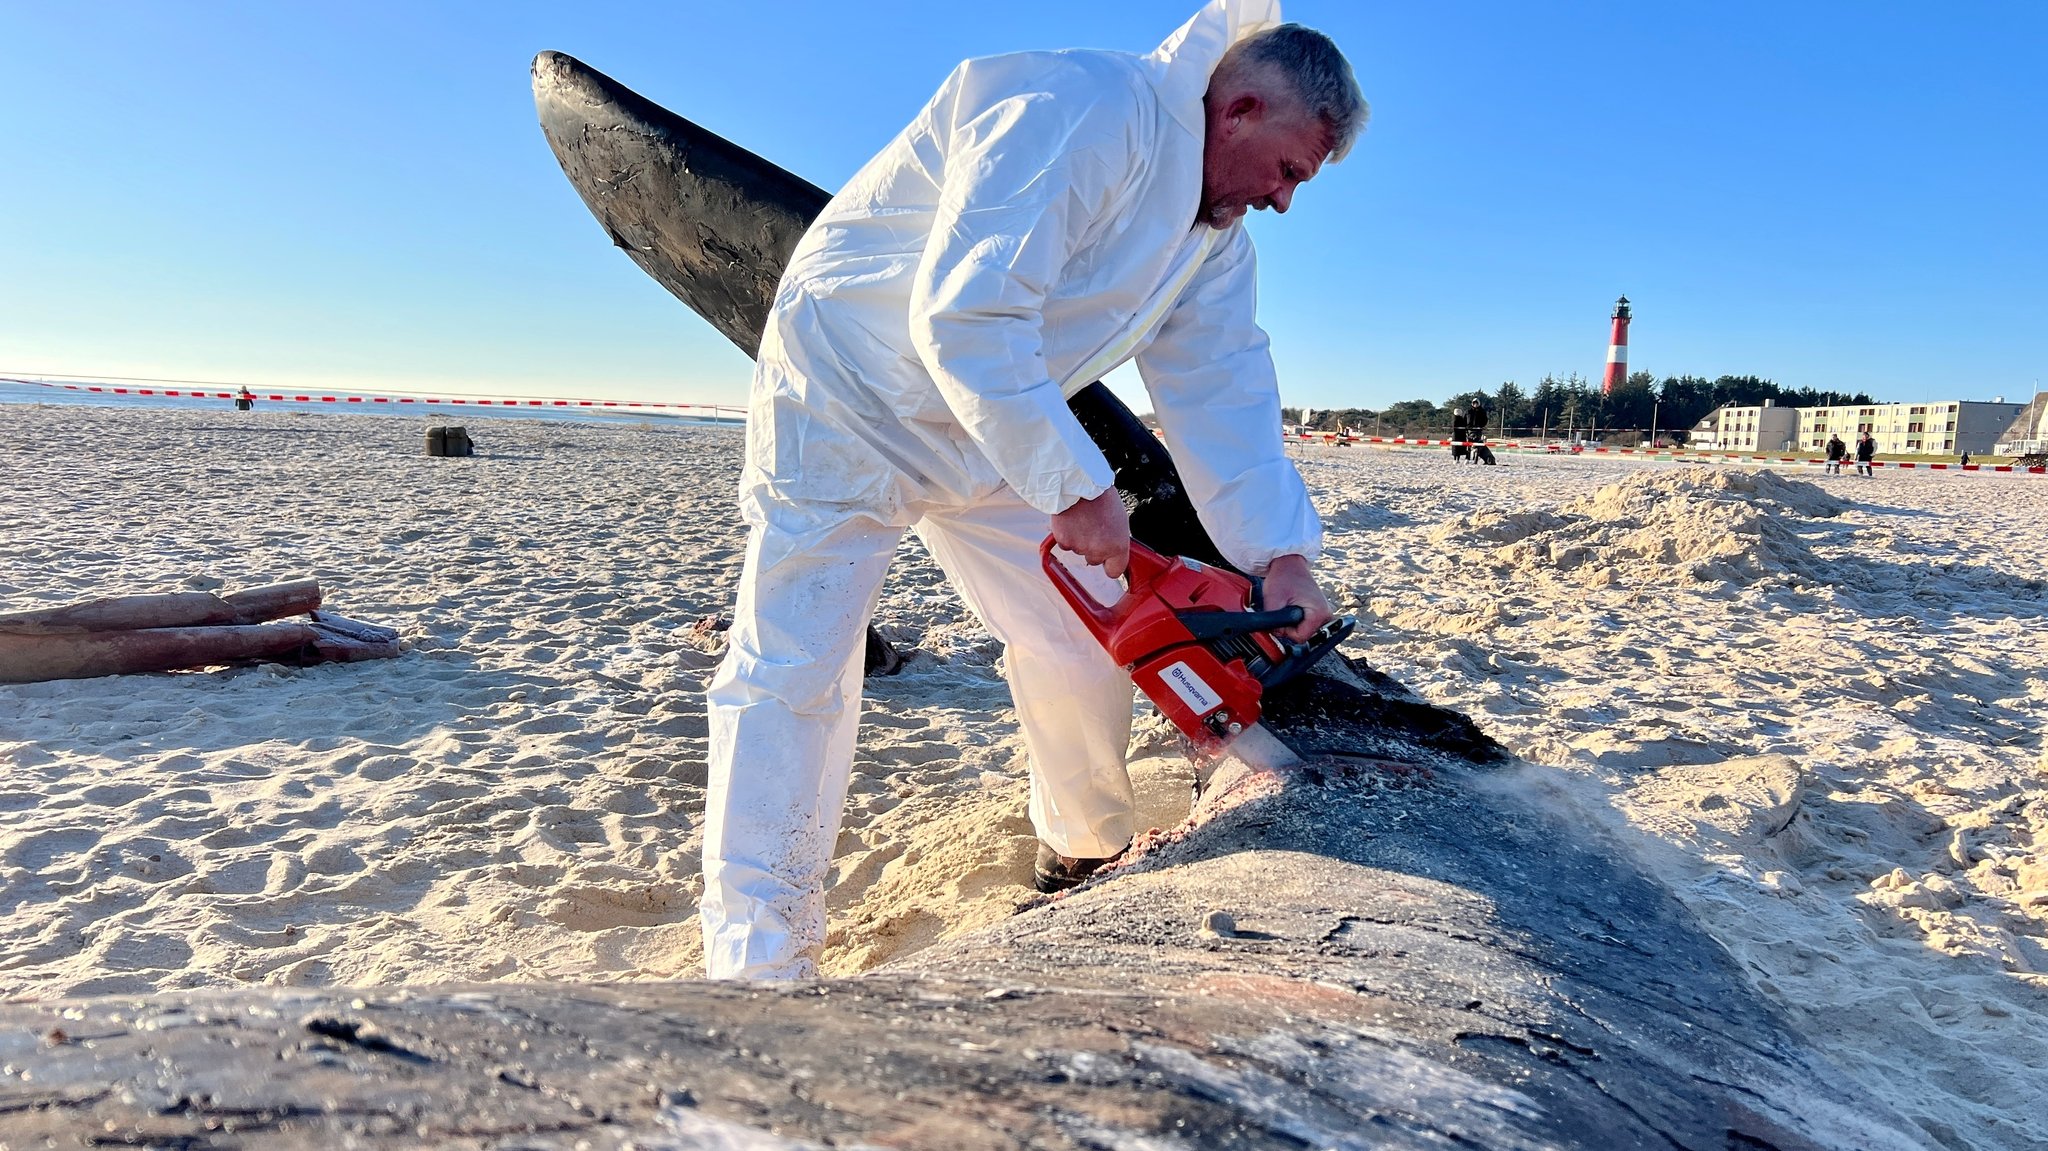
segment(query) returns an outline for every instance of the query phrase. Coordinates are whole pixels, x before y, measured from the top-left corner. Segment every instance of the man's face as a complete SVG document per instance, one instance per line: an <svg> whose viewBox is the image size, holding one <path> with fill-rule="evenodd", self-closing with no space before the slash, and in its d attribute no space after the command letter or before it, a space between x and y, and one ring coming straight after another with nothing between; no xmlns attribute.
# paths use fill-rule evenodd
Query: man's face
<svg viewBox="0 0 2048 1151"><path fill-rule="evenodd" d="M1330 133L1320 120L1284 104L1269 102L1253 91L1221 96L1212 91L1205 105L1207 128L1203 160L1203 189L1197 222L1219 229L1228 228L1250 210L1270 208L1281 213L1287 212L1296 188L1317 174L1331 150Z"/></svg>

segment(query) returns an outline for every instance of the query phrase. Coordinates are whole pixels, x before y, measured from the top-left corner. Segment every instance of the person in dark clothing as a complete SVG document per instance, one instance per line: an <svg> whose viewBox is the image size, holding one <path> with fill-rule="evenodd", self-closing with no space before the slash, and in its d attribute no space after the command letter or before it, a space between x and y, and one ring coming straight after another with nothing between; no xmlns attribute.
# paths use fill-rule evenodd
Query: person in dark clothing
<svg viewBox="0 0 2048 1151"><path fill-rule="evenodd" d="M1970 454L1966 451L1961 453L1959 462L1959 466L1967 468L1970 464Z"/></svg>
<svg viewBox="0 0 2048 1151"><path fill-rule="evenodd" d="M1858 474L1871 477L1874 473L1872 464L1876 451L1874 440L1867 431L1861 434L1856 447L1856 454Z"/></svg>
<svg viewBox="0 0 2048 1151"><path fill-rule="evenodd" d="M1826 446L1827 462L1824 470L1826 474L1840 474L1841 464L1848 454L1847 446L1837 434L1831 436Z"/></svg>
<svg viewBox="0 0 2048 1151"><path fill-rule="evenodd" d="M239 391L234 398L234 402L237 409L243 411L249 411L253 409L254 396L245 385Z"/></svg>
<svg viewBox="0 0 2048 1151"><path fill-rule="evenodd" d="M1469 455L1467 418L1464 412L1453 409L1450 437L1451 451L1453 461L1464 461Z"/></svg>
<svg viewBox="0 0 2048 1151"><path fill-rule="evenodd" d="M1485 430L1488 414L1481 401L1476 398L1471 401L1466 415L1467 433L1472 458L1475 462L1490 466L1496 465L1497 461L1485 441Z"/></svg>

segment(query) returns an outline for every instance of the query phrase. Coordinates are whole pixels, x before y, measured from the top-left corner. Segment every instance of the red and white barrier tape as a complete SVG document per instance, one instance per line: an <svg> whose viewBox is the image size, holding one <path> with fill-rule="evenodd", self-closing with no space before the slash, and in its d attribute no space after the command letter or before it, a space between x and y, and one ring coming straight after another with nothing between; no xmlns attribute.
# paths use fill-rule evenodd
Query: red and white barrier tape
<svg viewBox="0 0 2048 1151"><path fill-rule="evenodd" d="M1825 465L1826 459L1806 457L1746 455L1734 453L1690 452L1680 450L1589 447L1574 448L1566 445L1484 441L1487 447L1504 450L1537 451L1560 455L1599 454L1634 455L1706 462L1747 462L1810 465ZM1285 437L1293 443L1370 444L1389 446L1449 446L1458 441L1428 438L1363 436L1345 433L1298 433ZM2042 475L2048 473L2048 468L1997 465L1872 461L1869 467L1908 470L1986 472ZM1843 466L1853 466L1857 461L1844 459Z"/></svg>
<svg viewBox="0 0 2048 1151"><path fill-rule="evenodd" d="M477 398L335 395L315 393L250 392L252 400L302 403L435 406L446 405L503 408L659 409L706 413L723 418L743 418L746 409L740 407L703 404L594 400L505 398ZM0 382L40 386L72 391L114 395L220 399L234 400L241 392L129 387L63 383L45 380L0 377Z"/></svg>
<svg viewBox="0 0 2048 1151"><path fill-rule="evenodd" d="M441 405L502 408L647 409L710 413L714 418L742 418L746 409L734 406L638 401L509 398L479 398L335 395L315 393L250 392L250 398L270 402L437 406ZM1605 447L1575 448L1554 444L1525 445L1518 442L1484 441L1488 447L1516 451L1544 451L1551 454L1613 454L1720 462L1726 461L1812 465L1826 464L1825 459ZM47 380L0 377L1 382L101 394L234 400L240 392L146 388L52 382ZM1286 437L1290 442L1398 446L1451 446L1452 439L1364 436L1346 433L1297 433ZM1993 465L1872 461L1869 467L1908 470L1957 471L2048 475L2048 468Z"/></svg>

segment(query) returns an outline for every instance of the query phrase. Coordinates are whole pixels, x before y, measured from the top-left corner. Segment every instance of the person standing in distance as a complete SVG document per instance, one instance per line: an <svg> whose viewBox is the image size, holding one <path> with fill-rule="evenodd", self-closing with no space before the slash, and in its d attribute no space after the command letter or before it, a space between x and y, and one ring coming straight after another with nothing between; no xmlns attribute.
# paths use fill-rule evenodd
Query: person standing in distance
<svg viewBox="0 0 2048 1151"><path fill-rule="evenodd" d="M1255 322L1255 256L1241 218L1252 209L1287 212L1299 187L1351 148L1368 114L1349 64L1322 33L1281 22L1276 0L1213 0L1152 53L1029 52L970 60L957 67L915 119L835 196L792 253L763 335L751 395L739 507L751 530L726 657L707 691L711 742L700 914L709 976L795 979L815 975L825 936L824 884L845 801L858 717L864 630L901 533L915 529L969 606L1005 646L1005 670L1031 766L1029 813L1041 844L1033 879L1042 890L1071 886L1128 847L1136 827L1125 763L1133 688L1038 568L1044 536L1094 567L1081 574L1101 601L1117 598L1131 538L1109 464L1067 408L1066 397L1134 358L1191 498L1219 549L1235 566L1264 577L1267 606L1302 606L1304 639L1332 615L1309 569L1321 548L1321 526L1283 446L1278 388L1266 337Z"/></svg>

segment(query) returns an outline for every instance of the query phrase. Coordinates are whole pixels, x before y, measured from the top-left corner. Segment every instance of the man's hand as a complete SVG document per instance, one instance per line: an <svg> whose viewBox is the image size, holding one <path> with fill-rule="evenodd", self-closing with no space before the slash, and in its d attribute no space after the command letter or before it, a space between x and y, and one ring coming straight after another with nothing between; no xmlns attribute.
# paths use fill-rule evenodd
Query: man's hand
<svg viewBox="0 0 2048 1151"><path fill-rule="evenodd" d="M1131 539L1127 512L1116 489L1112 487L1093 499L1084 499L1053 515L1051 533L1058 546L1080 555L1092 566L1100 565L1111 579L1122 577L1128 565Z"/></svg>
<svg viewBox="0 0 2048 1151"><path fill-rule="evenodd" d="M1305 641L1334 615L1332 607L1310 572L1308 561L1299 555L1284 555L1273 560L1263 578L1263 607L1268 611L1290 606L1300 606L1305 612L1301 624L1278 633L1295 642Z"/></svg>

